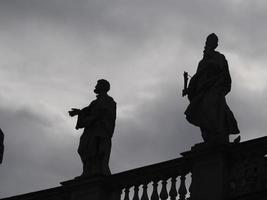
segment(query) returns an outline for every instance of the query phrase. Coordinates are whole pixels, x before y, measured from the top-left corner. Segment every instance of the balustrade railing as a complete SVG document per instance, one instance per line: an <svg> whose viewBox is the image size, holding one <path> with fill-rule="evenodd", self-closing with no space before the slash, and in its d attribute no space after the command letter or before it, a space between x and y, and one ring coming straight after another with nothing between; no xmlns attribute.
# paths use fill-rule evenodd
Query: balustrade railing
<svg viewBox="0 0 267 200"><path fill-rule="evenodd" d="M172 160L152 165L131 170L113 175L109 181L110 185L112 186L113 190L117 192L117 197L113 200L168 200L166 199L175 200L177 199L182 200L189 199L190 193L190 189L191 179L190 172L191 170L189 165L184 158L180 158Z"/></svg>
<svg viewBox="0 0 267 200"><path fill-rule="evenodd" d="M106 177L94 177L87 179L76 179L65 182L60 187L7 198L4 198L8 200L70 200L84 200L86 199L99 200L193 200L204 199L213 200L220 199L235 200L265 200L267 193L267 137L263 137L238 144L230 144L210 146L205 144L201 144L193 148L189 152L182 153L183 157L151 165L123 172ZM193 174L193 186L191 190L192 180ZM221 191L220 197L216 194ZM213 191L209 188L215 188ZM217 180L214 176L219 178Z"/></svg>

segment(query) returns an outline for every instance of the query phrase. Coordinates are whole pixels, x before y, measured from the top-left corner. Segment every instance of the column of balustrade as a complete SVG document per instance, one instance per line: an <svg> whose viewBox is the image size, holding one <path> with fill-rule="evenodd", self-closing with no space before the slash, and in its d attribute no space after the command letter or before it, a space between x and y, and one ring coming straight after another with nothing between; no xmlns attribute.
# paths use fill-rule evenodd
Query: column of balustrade
<svg viewBox="0 0 267 200"><path fill-rule="evenodd" d="M134 188L134 193L133 200L139 200L139 185L135 185Z"/></svg>
<svg viewBox="0 0 267 200"><path fill-rule="evenodd" d="M171 180L171 188L169 192L170 199L172 200L176 200L176 196L178 195L176 187L176 181L177 181L176 177L172 177Z"/></svg>
<svg viewBox="0 0 267 200"><path fill-rule="evenodd" d="M188 190L189 192L189 198L186 199L188 200L192 200L191 196L192 194L192 173L190 173L191 179L190 185Z"/></svg>
<svg viewBox="0 0 267 200"><path fill-rule="evenodd" d="M165 179L161 181L162 185L161 192L160 191L160 196L161 200L166 200L168 198L167 185L167 179Z"/></svg>
<svg viewBox="0 0 267 200"><path fill-rule="evenodd" d="M151 198L151 200L159 200L158 187L158 181L153 181L153 188Z"/></svg>
<svg viewBox="0 0 267 200"><path fill-rule="evenodd" d="M149 182L141 184L137 184L133 186L133 195L131 199L134 200L166 200L168 199L173 200L177 200L178 193L179 195L179 200L186 200L186 196L188 192L186 186L186 174L182 174L180 177L180 182L178 192L176 187L177 181L177 177L175 176L170 178L170 188L169 193L167 187L169 178L162 179L161 181L155 180L152 181L152 185L149 187L152 191L150 198L149 199L148 192L148 188ZM127 187L125 188L124 189L124 196L123 200L130 200L130 188L132 187ZM141 199L139 196L139 188L142 184L142 190ZM160 194L158 192L158 185L159 181L161 183L161 187ZM191 193L191 183L189 189L190 195Z"/></svg>
<svg viewBox="0 0 267 200"><path fill-rule="evenodd" d="M128 187L124 189L124 200L130 200L129 196L130 190Z"/></svg>
<svg viewBox="0 0 267 200"><path fill-rule="evenodd" d="M185 199L187 192L187 191L185 183L186 178L185 174L182 174L180 177L180 187L178 191L179 195L179 200L185 200Z"/></svg>
<svg viewBox="0 0 267 200"><path fill-rule="evenodd" d="M142 200L149 200L148 196L147 187L148 189L148 185L149 184L145 183L143 185L143 193L141 199Z"/></svg>

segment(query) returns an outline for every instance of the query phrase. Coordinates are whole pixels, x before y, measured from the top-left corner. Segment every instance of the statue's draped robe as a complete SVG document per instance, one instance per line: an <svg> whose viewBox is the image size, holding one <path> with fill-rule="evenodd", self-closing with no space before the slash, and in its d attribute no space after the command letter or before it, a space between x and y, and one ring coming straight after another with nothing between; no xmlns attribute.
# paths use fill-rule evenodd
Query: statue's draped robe
<svg viewBox="0 0 267 200"><path fill-rule="evenodd" d="M78 148L78 152L82 160L83 164L83 175L91 175L100 174L109 175L110 173L109 164L108 166L111 149L111 138L112 138L115 126L116 112L116 102L113 100L114 99L106 94L102 95L98 95L96 100L92 101L89 106L82 109L79 114L77 122L76 129L83 128L85 129L80 139L80 143Z"/></svg>
<svg viewBox="0 0 267 200"><path fill-rule="evenodd" d="M225 97L227 93L231 90L231 79L228 67L227 61L223 55L216 51L210 56L204 56L202 60L199 63L197 71L195 75L191 79L188 88L188 96L190 103L185 112L186 117L188 121L194 125L206 130L210 133L214 134L223 135L238 134L239 132L238 126L233 114L227 105Z"/></svg>

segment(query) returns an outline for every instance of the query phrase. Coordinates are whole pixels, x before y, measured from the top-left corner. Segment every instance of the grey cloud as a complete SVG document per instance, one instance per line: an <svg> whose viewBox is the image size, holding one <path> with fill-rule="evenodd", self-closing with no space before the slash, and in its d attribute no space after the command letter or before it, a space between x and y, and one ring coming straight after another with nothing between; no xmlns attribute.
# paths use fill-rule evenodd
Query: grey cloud
<svg viewBox="0 0 267 200"><path fill-rule="evenodd" d="M134 119L128 120L118 120L114 138L113 152L114 156L113 159L118 159L121 164L120 165L125 167L132 168L162 161L178 157L181 152L189 150L190 146L198 142L201 142L199 130L189 125L185 120L183 112L184 112L186 105L186 100L182 98L178 92L176 87L170 86L167 90L163 90L163 88L157 88L161 91L155 100L148 100L143 102L143 104L138 107ZM126 158L119 160L116 156ZM124 168L125 171L128 168Z"/></svg>
<svg viewBox="0 0 267 200"><path fill-rule="evenodd" d="M0 13L5 16L7 12L12 14L17 26L21 23L20 30L25 30L24 24L28 22L32 24L25 33L28 34L35 29L34 25L43 20L51 25L50 30L56 27L75 35L77 41L92 47L92 41L94 41L98 38L109 38L114 41L113 45L122 44L118 47L124 51L120 50L121 56L125 56L124 52L142 46L153 37L157 37L158 32L168 35L172 32L177 35L177 39L183 38L187 45L197 46L202 46L202 40L209 32L217 32L220 37L221 34L223 43L226 49L237 51L247 57L260 56L266 47L264 41L266 30L264 19L266 18L264 2L260 1L239 4L228 1L212 2L214 1L163 1L153 1L153 7L150 1L111 1L41 1L11 1L2 8L8 11ZM6 24L10 21L9 18L1 17ZM202 35L194 34L199 31ZM93 46L97 48L99 44ZM42 28L42 22L39 27Z"/></svg>
<svg viewBox="0 0 267 200"><path fill-rule="evenodd" d="M267 109L266 105L267 91L266 89L260 92L260 94L256 92L254 93L247 93L247 91L243 89L239 88L239 90L235 90L235 93L232 93L229 102L232 109L235 114L237 119L239 123L241 134L245 140L253 138L258 136L265 136L267 133L266 123L267 115Z"/></svg>
<svg viewBox="0 0 267 200"><path fill-rule="evenodd" d="M51 113L46 113L42 112L42 109L36 110L36 108L27 107L12 109L12 107L6 108L0 107L0 125L5 134L5 148L4 159L1 168L1 179L0 183L1 189L1 197L38 190L58 185L61 180L65 180L66 176L72 177L79 170L79 166L76 164L77 156L75 153L75 142L69 140L73 139L73 137L65 138L68 130L61 128L61 131L66 131L59 135L56 131L58 124L61 119L56 116L51 116ZM52 121L54 120L59 120L56 122Z"/></svg>
<svg viewBox="0 0 267 200"><path fill-rule="evenodd" d="M139 105L135 111L134 117L129 119L122 119L117 121L117 127L115 132L113 150L113 155L111 163L115 170L115 172L162 161L178 157L180 153L189 150L191 146L202 141L199 128L190 125L185 119L184 112L188 104L188 100L181 97L180 91L183 86L180 84L176 85L172 83L167 84L163 81L153 89L160 91L154 99L145 100ZM250 93L245 89L241 87L236 88L234 87L232 92L227 97L229 106L233 112L238 122L241 133L242 141L258 137L265 136L267 130L265 125L267 117L266 103L265 101L267 92L265 89L261 93L262 95L255 93ZM232 80L235 82L239 80Z"/></svg>
<svg viewBox="0 0 267 200"><path fill-rule="evenodd" d="M70 120L59 115L71 106L88 104L87 89L94 83L98 76L106 76L112 80L112 93L119 106L133 105L134 111L129 118L118 116L116 131L113 140L111 166L113 173L177 157L182 152L187 150L196 143L201 141L199 130L186 122L183 113L188 101L179 96L182 85L182 71L188 66L187 70L194 71L202 50L205 37L211 32L216 32L220 37L222 53L227 52L238 54L241 59L259 59L261 63L265 62L266 43L264 43L266 28L264 21L266 15L264 1L255 1L251 4L236 4L231 1L160 1L103 1L99 0L81 1L27 1L0 1L1 71L2 76L0 88L6 91L5 95L18 98L26 105L19 104L14 110L1 101L0 111L0 124L6 135L6 151L4 163L1 167L1 177L0 181L1 195L6 196L56 186L60 181L79 175L81 166L76 150L78 145L79 136L69 124ZM265 134L266 108L266 89L260 94L246 90L238 80L233 80L237 86L228 97L229 103L239 123L243 139L249 139L252 131L256 137ZM51 113L36 107L36 102L46 104L56 109ZM165 51L170 53L175 59L165 60ZM163 46L164 41L174 49ZM148 98L142 97L140 93L145 94ZM8 90L11 86L13 91ZM239 66L241 71L243 66Z"/></svg>

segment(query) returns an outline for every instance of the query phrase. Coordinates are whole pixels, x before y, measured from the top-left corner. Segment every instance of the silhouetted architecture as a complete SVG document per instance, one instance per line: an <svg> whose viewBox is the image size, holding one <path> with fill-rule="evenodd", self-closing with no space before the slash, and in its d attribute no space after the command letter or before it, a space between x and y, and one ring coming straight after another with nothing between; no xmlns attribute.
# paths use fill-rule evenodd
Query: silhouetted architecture
<svg viewBox="0 0 267 200"><path fill-rule="evenodd" d="M267 137L256 139L236 144L230 143L225 143L213 144L203 143L194 145L190 151L182 153L182 157L167 161L107 176L93 177L86 179L78 179L62 182L62 186L41 191L5 198L2 200L101 200L168 200L248 200L266 200L267 192L267 161L265 156L267 153Z"/></svg>
<svg viewBox="0 0 267 200"><path fill-rule="evenodd" d="M80 110L81 109L72 108L68 115L73 116L78 115L76 129L84 128L84 131L80 139L80 143L79 145L78 152L81 158L83 165L83 172L81 177L89 177L97 175L110 175L111 173L109 167L109 161L111 149L111 138L112 138L115 126L116 112L116 102L106 93L110 90L110 85L108 81L102 79L97 81L94 91L97 95L95 100L90 103L90 105Z"/></svg>
<svg viewBox="0 0 267 200"><path fill-rule="evenodd" d="M114 131L116 115L116 103L107 93L110 87L108 82L102 79L98 81L94 91L97 95L97 99L91 102L90 105L80 110L74 108L69 112L70 116L78 116L76 129L84 128L78 150L83 163L83 177L61 182L61 186L49 189L2 199L3 200L128 200L226 200L266 200L267 192L267 137L258 138L250 141L229 143L228 134L239 134L236 121L225 100L225 95L231 90L231 80L226 59L220 53L215 51L218 40L216 34L210 34L207 39L203 58L200 62L196 74L192 77L188 88L184 88L183 95L188 95L190 103L186 111L187 119L193 124L201 128L204 143L195 144L189 151L183 152L179 158L111 175L108 164L111 147L111 139ZM185 73L185 87L187 84L187 77ZM94 176L96 175L108 175L110 176Z"/></svg>
<svg viewBox="0 0 267 200"><path fill-rule="evenodd" d="M1 129L0 127L0 165L2 163L4 150L4 134Z"/></svg>
<svg viewBox="0 0 267 200"><path fill-rule="evenodd" d="M238 126L233 114L227 105L225 97L231 90L231 79L228 67L228 63L223 54L216 51L215 50L218 45L218 37L213 33L207 37L202 60L199 62L197 70L194 76L190 80L188 88L185 87L183 91L183 95L187 95L190 103L185 112L186 118L193 125L200 127L204 141L207 142L225 143L229 142L229 134L238 134L239 132ZM186 76L185 78L185 84L187 83Z"/></svg>

